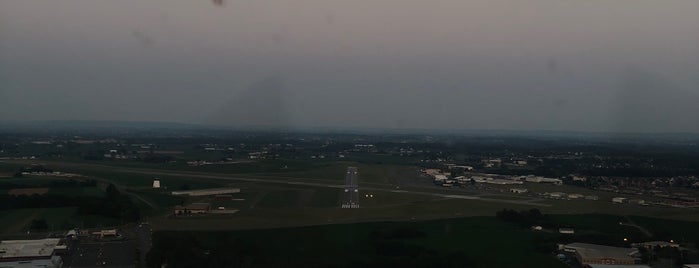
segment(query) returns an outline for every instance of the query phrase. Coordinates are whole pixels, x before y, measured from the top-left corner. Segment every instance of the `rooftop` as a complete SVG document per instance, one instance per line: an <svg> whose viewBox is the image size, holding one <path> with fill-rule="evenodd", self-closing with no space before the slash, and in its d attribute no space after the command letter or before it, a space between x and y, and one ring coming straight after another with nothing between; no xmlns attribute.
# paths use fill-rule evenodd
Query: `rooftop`
<svg viewBox="0 0 699 268"><path fill-rule="evenodd" d="M53 253L54 249L59 243L60 239L56 238L50 238L52 239L28 240L8 240L0 242L0 259L37 257L46 258L50 257Z"/></svg>
<svg viewBox="0 0 699 268"><path fill-rule="evenodd" d="M614 258L618 259L627 258L634 258L634 254L638 253L637 249L631 248L626 248L616 247L601 245L582 243L573 243L571 244L565 245L565 249L572 249L576 251L583 259L588 258Z"/></svg>
<svg viewBox="0 0 699 268"><path fill-rule="evenodd" d="M617 265L599 264L589 264L587 265L591 268L651 268L650 266L641 264L635 265Z"/></svg>
<svg viewBox="0 0 699 268"><path fill-rule="evenodd" d="M179 195L200 196L211 195L226 194L237 193L241 192L239 188L210 188L208 189L189 190L185 191L174 191L170 193L173 195Z"/></svg>
<svg viewBox="0 0 699 268"><path fill-rule="evenodd" d="M193 203L188 205L182 206L176 206L176 209L198 210L206 210L210 208L210 203Z"/></svg>

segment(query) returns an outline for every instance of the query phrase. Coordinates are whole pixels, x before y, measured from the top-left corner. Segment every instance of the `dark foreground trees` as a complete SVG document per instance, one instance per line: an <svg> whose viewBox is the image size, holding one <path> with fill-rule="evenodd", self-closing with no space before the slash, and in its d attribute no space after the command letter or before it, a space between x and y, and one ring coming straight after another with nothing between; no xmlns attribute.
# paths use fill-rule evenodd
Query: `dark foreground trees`
<svg viewBox="0 0 699 268"><path fill-rule="evenodd" d="M45 208L68 207L77 207L77 213L83 215L98 215L118 219L124 222L131 222L140 219L140 212L138 206L133 202L129 196L122 193L113 185L107 187L106 194L104 197L90 196L77 196L55 195L48 194L40 195L36 194L32 195L0 195L0 210L5 210L27 208Z"/></svg>

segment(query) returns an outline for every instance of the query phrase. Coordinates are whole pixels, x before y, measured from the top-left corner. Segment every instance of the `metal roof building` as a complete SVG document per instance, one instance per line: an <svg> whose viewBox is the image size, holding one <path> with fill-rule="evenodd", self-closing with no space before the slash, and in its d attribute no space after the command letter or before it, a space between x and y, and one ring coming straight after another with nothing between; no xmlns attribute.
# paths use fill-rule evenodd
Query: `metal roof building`
<svg viewBox="0 0 699 268"><path fill-rule="evenodd" d="M62 263L60 256L55 256L54 253L60 239L54 238L49 239L29 240L8 240L0 242L0 267L14 267L18 268L23 267L61 267Z"/></svg>
<svg viewBox="0 0 699 268"><path fill-rule="evenodd" d="M625 248L583 243L573 243L565 245L563 249L566 251L575 253L578 260L582 265L600 264L617 265L633 265L637 263L639 254L637 250L633 248Z"/></svg>

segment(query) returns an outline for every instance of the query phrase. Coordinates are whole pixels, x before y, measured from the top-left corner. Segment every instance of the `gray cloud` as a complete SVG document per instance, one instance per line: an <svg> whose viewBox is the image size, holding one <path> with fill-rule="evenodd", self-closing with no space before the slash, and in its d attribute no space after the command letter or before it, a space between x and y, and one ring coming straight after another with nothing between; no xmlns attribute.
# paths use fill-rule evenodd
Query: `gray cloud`
<svg viewBox="0 0 699 268"><path fill-rule="evenodd" d="M590 131L699 131L696 105L699 88L699 1L666 0L572 1L547 0L453 1L381 0L342 1L298 0L295 5L283 5L270 1L228 1L222 6L196 1L62 1L58 3L35 0L10 0L0 2L0 120L42 120L87 119L168 121L233 125L324 126L410 128L458 128L583 130Z"/></svg>

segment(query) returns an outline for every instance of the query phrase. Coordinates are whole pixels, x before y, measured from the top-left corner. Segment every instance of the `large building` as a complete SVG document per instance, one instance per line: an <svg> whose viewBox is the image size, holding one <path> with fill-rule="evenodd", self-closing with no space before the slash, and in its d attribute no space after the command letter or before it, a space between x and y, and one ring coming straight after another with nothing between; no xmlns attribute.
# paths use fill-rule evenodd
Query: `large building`
<svg viewBox="0 0 699 268"><path fill-rule="evenodd" d="M188 205L182 206L175 206L175 212L174 210L175 215L201 214L203 214L208 213L211 207L212 206L208 203L193 203Z"/></svg>
<svg viewBox="0 0 699 268"><path fill-rule="evenodd" d="M62 261L61 257L55 254L57 249L65 248L65 246L59 246L60 239L54 238L49 239L31 240L8 240L0 242L0 267L7 268L27 268L32 267L57 268L62 266Z"/></svg>
<svg viewBox="0 0 699 268"><path fill-rule="evenodd" d="M174 191L170 193L173 195L177 195L198 196L205 196L218 195L238 193L240 192L240 188L210 188L208 189L189 190L183 191Z"/></svg>
<svg viewBox="0 0 699 268"><path fill-rule="evenodd" d="M563 246L563 250L568 252L575 253L577 260L583 265L601 264L614 265L633 265L640 261L638 250L633 248L625 248L583 243L571 243Z"/></svg>
<svg viewBox="0 0 699 268"><path fill-rule="evenodd" d="M558 185L562 185L563 183L561 179L551 178L547 178L538 176L534 176L530 175L530 176L523 177L526 182L540 183L550 183Z"/></svg>
<svg viewBox="0 0 699 268"><path fill-rule="evenodd" d="M651 268L650 266L641 264L633 265L621 265L601 264L590 264L592 265L588 265L587 268Z"/></svg>

